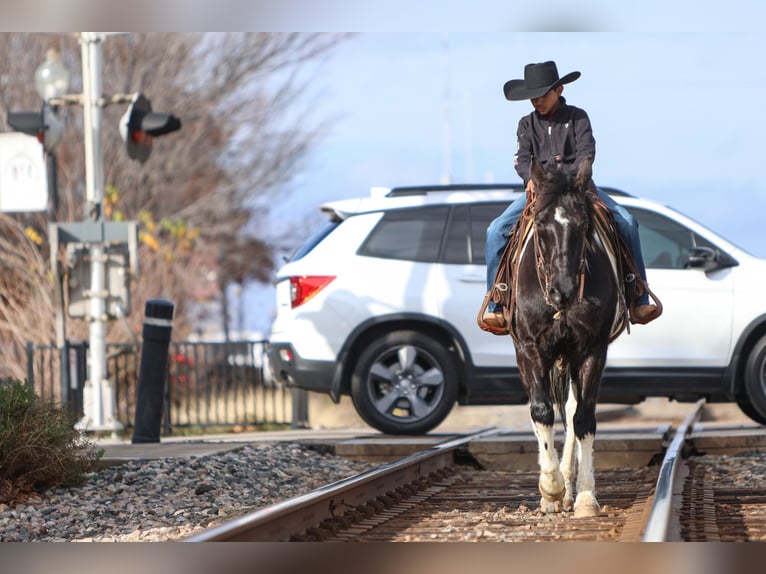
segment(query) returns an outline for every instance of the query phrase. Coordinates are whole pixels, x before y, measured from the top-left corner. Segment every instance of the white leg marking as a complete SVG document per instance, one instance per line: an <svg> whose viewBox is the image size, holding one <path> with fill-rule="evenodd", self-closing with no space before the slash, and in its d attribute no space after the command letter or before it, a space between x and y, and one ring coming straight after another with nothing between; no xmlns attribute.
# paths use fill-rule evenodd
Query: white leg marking
<svg viewBox="0 0 766 574"><path fill-rule="evenodd" d="M547 501L557 501L563 498L565 486L563 477L559 468L559 460L555 448L553 426L543 425L533 421L533 426L536 437L538 441L538 460L540 468L540 474L538 486L541 494ZM542 508L547 512L546 508Z"/></svg>
<svg viewBox="0 0 766 574"><path fill-rule="evenodd" d="M574 430L573 418L577 407L577 400L572 386L570 383L567 401L565 408L566 416L566 433L561 462L560 467L563 477L565 485L565 492L563 502L563 509L567 511L572 511L574 500L575 451L576 440Z"/></svg>
<svg viewBox="0 0 766 574"><path fill-rule="evenodd" d="M600 507L596 498L593 465L593 452L594 436L589 434L584 437L581 441L578 441L578 459L579 465L577 483L577 494L574 509L574 513L575 517L584 517L597 516L600 511Z"/></svg>

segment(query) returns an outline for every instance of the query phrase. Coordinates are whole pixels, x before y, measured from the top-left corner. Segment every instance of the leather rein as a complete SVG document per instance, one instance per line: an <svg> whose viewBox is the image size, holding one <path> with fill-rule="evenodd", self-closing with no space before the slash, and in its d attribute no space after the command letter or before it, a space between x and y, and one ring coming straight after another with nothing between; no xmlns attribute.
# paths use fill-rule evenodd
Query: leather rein
<svg viewBox="0 0 766 574"><path fill-rule="evenodd" d="M555 309L554 319L559 319L561 311L552 302L549 295L550 289L550 276L548 270L548 264L545 259L541 248L537 224L534 221L534 213L536 201L536 197L532 197L525 208L525 212L529 209L529 214L525 213L524 216L528 215L533 223L532 226L533 239L535 248L535 264L537 277L545 303ZM588 242L587 240L582 242L582 247L579 256L577 279L579 285L578 292L578 303L582 301L584 295L585 279L585 259Z"/></svg>

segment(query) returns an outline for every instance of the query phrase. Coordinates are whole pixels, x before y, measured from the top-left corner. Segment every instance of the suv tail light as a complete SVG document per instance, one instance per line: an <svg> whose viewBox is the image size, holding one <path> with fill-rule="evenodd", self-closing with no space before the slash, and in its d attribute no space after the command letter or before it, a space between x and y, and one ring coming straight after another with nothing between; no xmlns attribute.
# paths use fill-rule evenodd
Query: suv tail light
<svg viewBox="0 0 766 574"><path fill-rule="evenodd" d="M296 308L309 300L335 279L335 276L293 276L289 278L290 282L290 287L291 307Z"/></svg>

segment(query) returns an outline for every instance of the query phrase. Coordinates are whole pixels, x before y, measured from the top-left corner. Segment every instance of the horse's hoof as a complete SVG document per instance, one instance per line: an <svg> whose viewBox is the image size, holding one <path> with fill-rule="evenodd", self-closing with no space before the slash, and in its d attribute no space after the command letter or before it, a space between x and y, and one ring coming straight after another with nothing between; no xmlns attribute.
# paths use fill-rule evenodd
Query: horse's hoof
<svg viewBox="0 0 766 574"><path fill-rule="evenodd" d="M574 505L574 517L579 518L594 517L600 515L600 507L595 497L588 495L578 495L577 499Z"/></svg>
<svg viewBox="0 0 766 574"><path fill-rule="evenodd" d="M570 497L572 496L565 496L562 502L562 509L567 512L571 512L573 510L574 506L574 500Z"/></svg>
<svg viewBox="0 0 766 574"><path fill-rule="evenodd" d="M541 474L539 479L538 486L539 491L543 498L549 501L554 502L564 499L565 487L563 479L563 475L559 472L556 472L548 474Z"/></svg>
<svg viewBox="0 0 766 574"><path fill-rule="evenodd" d="M564 497L564 491L554 492L544 490L542 487L539 487L539 491L543 498L544 499L551 502L560 502Z"/></svg>
<svg viewBox="0 0 766 574"><path fill-rule="evenodd" d="M548 500L543 497L540 502L540 508L543 513L547 514L560 513L561 511L561 503Z"/></svg>

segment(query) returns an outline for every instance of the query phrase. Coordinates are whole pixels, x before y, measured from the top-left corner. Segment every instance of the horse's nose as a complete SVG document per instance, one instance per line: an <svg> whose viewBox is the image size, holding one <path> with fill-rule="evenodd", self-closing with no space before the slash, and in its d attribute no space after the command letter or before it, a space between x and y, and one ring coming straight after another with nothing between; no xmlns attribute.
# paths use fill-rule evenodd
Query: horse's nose
<svg viewBox="0 0 766 574"><path fill-rule="evenodd" d="M549 288L549 298L552 304L557 308L561 308L562 299L562 295L560 291L554 287Z"/></svg>
<svg viewBox="0 0 766 574"><path fill-rule="evenodd" d="M550 301L556 309L563 309L567 307L571 298L570 294L571 290L560 287L562 286L553 285L549 289L548 297Z"/></svg>

